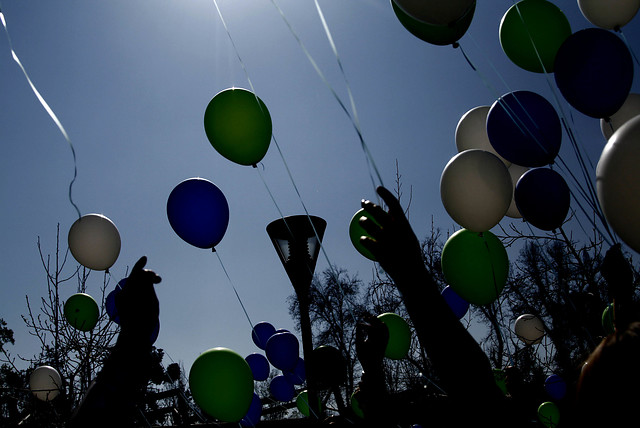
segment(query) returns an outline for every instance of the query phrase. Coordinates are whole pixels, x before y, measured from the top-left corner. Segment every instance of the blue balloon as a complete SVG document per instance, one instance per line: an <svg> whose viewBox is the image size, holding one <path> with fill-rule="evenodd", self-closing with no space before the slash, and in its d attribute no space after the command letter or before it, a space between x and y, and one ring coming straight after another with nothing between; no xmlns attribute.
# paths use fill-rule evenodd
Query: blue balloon
<svg viewBox="0 0 640 428"><path fill-rule="evenodd" d="M504 95L494 102L489 111L486 122L487 134L492 146L499 155L511 162L521 166L530 167L538 167L547 165L552 163L559 152L562 138L562 126L557 113L553 106L542 96L530 91L514 91Z"/></svg>
<svg viewBox="0 0 640 428"><path fill-rule="evenodd" d="M450 286L446 286L442 292L443 297L457 318L460 319L466 314L469 308L469 303L457 294Z"/></svg>
<svg viewBox="0 0 640 428"><path fill-rule="evenodd" d="M294 369L298 362L299 354L299 343L296 336L289 332L281 332L273 335L268 341L265 349L267 358L272 365L277 368L284 371L290 371Z"/></svg>
<svg viewBox="0 0 640 428"><path fill-rule="evenodd" d="M160 329L160 320L158 319L156 326L150 337L150 344L153 345L156 341L159 335Z"/></svg>
<svg viewBox="0 0 640 428"><path fill-rule="evenodd" d="M251 404L247 413L240 421L240 424L245 427L255 427L260 420L262 413L262 403L259 396L254 392Z"/></svg>
<svg viewBox="0 0 640 428"><path fill-rule="evenodd" d="M514 195L514 200L519 211L527 222L542 230L551 231L561 226L566 218L570 207L570 189L562 176L553 170L546 168L534 168L523 174L516 184Z"/></svg>
<svg viewBox="0 0 640 428"><path fill-rule="evenodd" d="M623 41L616 35L606 30L599 28L589 28L578 31L567 38L559 49L555 60L554 71L555 81L560 91L569 104L586 115L596 118L608 118L619 110L625 101L631 89L633 79L634 67L631 53Z"/></svg>
<svg viewBox="0 0 640 428"><path fill-rule="evenodd" d="M282 373L295 385L303 385L306 379L306 371L304 359L302 357L298 357L298 362L292 371L287 371Z"/></svg>
<svg viewBox="0 0 640 428"><path fill-rule="evenodd" d="M216 185L206 179L198 178L192 178L183 181L176 186L170 194L167 203L167 215L171 226L177 235L186 242L196 247L206 249L214 248L222 239L226 231L229 220L229 206L223 193Z"/></svg>
<svg viewBox="0 0 640 428"><path fill-rule="evenodd" d="M292 400L295 394L295 389L293 384L283 375L278 375L273 378L270 383L269 388L272 396L277 400L283 402L287 402Z"/></svg>
<svg viewBox="0 0 640 428"><path fill-rule="evenodd" d="M261 354L257 353L252 353L245 358L250 367L253 374L254 380L259 381L263 381L267 379L269 375L270 367L269 363L266 357Z"/></svg>
<svg viewBox="0 0 640 428"><path fill-rule="evenodd" d="M266 344L268 340L276 331L275 327L271 324L263 321L255 325L252 330L252 339L254 343L259 348L263 350L266 348Z"/></svg>
<svg viewBox="0 0 640 428"><path fill-rule="evenodd" d="M120 320L117 309L115 301L116 299L116 295L121 291L123 287L126 282L126 278L120 280L114 289L107 295L105 299L105 303L106 311L111 321L115 322L116 324L120 324Z"/></svg>
<svg viewBox="0 0 640 428"><path fill-rule="evenodd" d="M550 397L555 400L560 400L566 395L567 387L566 383L561 376L553 374L555 375L551 375L545 380L544 385L545 390Z"/></svg>

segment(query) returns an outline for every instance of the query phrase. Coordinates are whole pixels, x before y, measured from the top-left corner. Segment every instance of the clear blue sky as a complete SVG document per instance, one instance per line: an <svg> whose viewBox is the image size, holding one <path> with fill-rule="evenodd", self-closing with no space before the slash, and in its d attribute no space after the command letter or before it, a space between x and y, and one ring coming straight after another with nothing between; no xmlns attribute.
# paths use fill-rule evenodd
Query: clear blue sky
<svg viewBox="0 0 640 428"><path fill-rule="evenodd" d="M214 346L229 347L244 355L258 350L250 339L250 327L230 286L235 285L253 322L264 321L293 330L286 299L293 291L264 228L282 212L286 215L305 213L274 144L257 171L224 160L206 141L202 121L205 107L214 94L231 86L248 87L247 80L211 0L86 0L62 1L4 0L2 6L16 52L37 87L67 129L77 153L78 177L72 194L82 213L101 212L118 226L122 239L122 253L111 271L116 282L141 255L149 256L148 266L164 277L157 289L161 304L161 333L156 345L188 368L199 353ZM430 45L412 36L398 23L387 0L320 1L322 5L354 95L364 136L386 186L393 187L398 163L406 197L412 188L411 219L418 236L425 236L432 225L453 231L457 229L440 202L439 179L443 168L456 151L453 132L460 117L475 106L492 104L497 95L514 90L532 90L549 97L550 91L544 76L524 71L510 62L499 48L498 23L512 1L479 1L473 24L460 43L491 87L469 67L460 50ZM366 162L354 129L269 0L219 0L219 5L253 84L272 115L275 136L308 211L328 220L324 244L329 260L368 282L374 266L353 249L347 234L348 223L363 198L375 198ZM34 299L44 294L47 285L35 243L39 235L46 253L54 251L56 225L60 223L63 239L77 215L66 196L74 165L66 142L35 97L11 56L5 34L0 34L0 102L1 180L0 315L17 334L12 352L30 356L39 346L26 332L19 315L26 312L25 294ZM217 248L232 283L227 278L215 254L189 246L174 234L166 218L166 200L172 188L185 178L204 177L219 185L230 205L231 217L228 232ZM312 1L280 0L279 5L337 92L347 101L346 88ZM604 144L598 122L573 111L576 131L595 163ZM566 13L574 31L590 26L573 0L554 1ZM633 46L638 46L640 27L637 18L623 30ZM94 273L87 291L97 294L102 276ZM76 292L74 282L63 288L64 298ZM259 175L263 177L278 204L274 204ZM320 257L317 272L327 267L327 259ZM571 156L565 136L561 153Z"/></svg>

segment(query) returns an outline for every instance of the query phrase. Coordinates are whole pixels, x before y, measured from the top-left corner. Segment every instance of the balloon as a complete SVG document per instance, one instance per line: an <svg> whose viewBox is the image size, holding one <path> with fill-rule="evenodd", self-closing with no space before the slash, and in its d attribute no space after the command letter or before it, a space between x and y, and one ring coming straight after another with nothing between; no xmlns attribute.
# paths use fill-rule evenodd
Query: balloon
<svg viewBox="0 0 640 428"><path fill-rule="evenodd" d="M611 334L615 332L614 315L614 308L613 304L609 304L603 312L602 317L602 324L605 334L607 335Z"/></svg>
<svg viewBox="0 0 640 428"><path fill-rule="evenodd" d="M487 134L486 121L491 106L478 106L468 111L462 116L457 125L455 133L455 139L458 152L462 152L469 149L478 149L490 152L499 157L508 168L512 163L505 159L498 154L492 146Z"/></svg>
<svg viewBox="0 0 640 428"><path fill-rule="evenodd" d="M206 249L214 248L222 239L226 231L229 220L229 206L223 193L216 185L206 179L198 178L191 178L183 181L176 186L170 194L167 203L167 215L171 226L177 235L186 242L196 247Z"/></svg>
<svg viewBox="0 0 640 428"><path fill-rule="evenodd" d="M316 386L320 389L328 389L342 384L346 381L347 373L347 365L344 357L339 350L332 346L327 345L323 345L314 349L312 353L311 363L316 382Z"/></svg>
<svg viewBox="0 0 640 428"><path fill-rule="evenodd" d="M76 293L68 298L64 305L64 315L70 325L79 330L85 332L92 330L97 324L99 317L99 307L95 300L89 295L85 293Z"/></svg>
<svg viewBox="0 0 640 428"><path fill-rule="evenodd" d="M559 400L563 398L566 394L567 388L567 384L561 376L555 374L547 377L544 383L545 390L550 397L555 400Z"/></svg>
<svg viewBox="0 0 640 428"><path fill-rule="evenodd" d="M634 69L631 53L623 41L617 36L609 31L597 28L588 28L577 32L568 37L558 51L556 59L554 76L558 88L567 102L577 110L588 116L596 118L607 118L617 112L625 102L632 86Z"/></svg>
<svg viewBox="0 0 640 428"><path fill-rule="evenodd" d="M516 319L514 327L515 333L518 337L528 345L531 345L540 343L545 334L545 330L543 322L536 316L531 314L523 314Z"/></svg>
<svg viewBox="0 0 640 428"><path fill-rule="evenodd" d="M399 0L391 0L391 4L396 17L406 30L416 37L431 44L442 46L452 44L458 41L466 32L470 25L474 15L476 2L474 0L471 6L457 19L448 24L434 24L421 21L407 13L397 4ZM443 1L439 4L445 4Z"/></svg>
<svg viewBox="0 0 640 428"><path fill-rule="evenodd" d="M385 351L385 357L396 360L405 358L407 356L411 342L411 331L409 326L403 318L394 313L384 313L377 316L387 327L389 332L389 339Z"/></svg>
<svg viewBox="0 0 640 428"><path fill-rule="evenodd" d="M527 222L540 229L550 231L560 227L566 218L570 207L570 190L563 177L553 170L546 168L535 168L524 173L517 183L514 194L514 200L519 211Z"/></svg>
<svg viewBox="0 0 640 428"><path fill-rule="evenodd" d="M309 403L309 399L307 390L303 390L305 391L300 392L296 398L296 405L298 409L304 416L309 417L310 415ZM320 397L317 397L317 408L320 409L322 404Z"/></svg>
<svg viewBox="0 0 640 428"><path fill-rule="evenodd" d="M149 338L149 344L153 345L157 340L159 335L160 329L160 321L158 318L156 325L156 326L152 332L150 337Z"/></svg>
<svg viewBox="0 0 640 428"><path fill-rule="evenodd" d="M640 7L640 0L578 0L578 5L584 17L593 25L607 30L611 30L622 27L632 20Z"/></svg>
<svg viewBox="0 0 640 428"><path fill-rule="evenodd" d="M364 413L361 407L357 398L357 394L355 391L351 396L350 401L351 407L355 415L362 419L364 419Z"/></svg>
<svg viewBox="0 0 640 428"><path fill-rule="evenodd" d="M612 135L602 152L596 170L596 187L599 203L607 221L616 234L630 247L640 253L640 224L637 220L640 216L640 152L640 115L625 124Z"/></svg>
<svg viewBox="0 0 640 428"><path fill-rule="evenodd" d="M350 221L349 228L349 235L352 243L358 252L367 258L374 261L376 260L374 255L366 248L360 243L360 236L370 236L362 227L359 222L359 219L364 216L370 219L377 224L379 223L367 212L363 209L361 209L356 212Z"/></svg>
<svg viewBox="0 0 640 428"><path fill-rule="evenodd" d="M506 166L498 157L486 151L471 149L458 154L451 159L445 167L441 175L440 186L441 199L444 207L453 220L465 228L477 232L487 231L493 227L502 219L508 208L511 201L512 185L511 179Z"/></svg>
<svg viewBox="0 0 640 428"><path fill-rule="evenodd" d="M121 247L121 239L117 228L113 222L102 214L87 214L75 221L71 227L68 234L68 242L69 248L74 258L82 265L89 269L96 270L107 270L114 264L119 255Z"/></svg>
<svg viewBox="0 0 640 428"><path fill-rule="evenodd" d="M254 391L251 403L246 415L240 420L240 424L245 427L255 427L260 420L262 412L262 403L259 396Z"/></svg>
<svg viewBox="0 0 640 428"><path fill-rule="evenodd" d="M29 388L36 398L43 401L50 401L56 398L60 393L62 385L62 380L58 371L54 368L47 365L43 365L34 369L29 378Z"/></svg>
<svg viewBox="0 0 640 428"><path fill-rule="evenodd" d="M253 327L252 334L252 339L254 343L259 348L263 350L266 348L266 344L269 338L274 334L276 330L274 326L267 322L263 321L258 323Z"/></svg>
<svg viewBox="0 0 640 428"><path fill-rule="evenodd" d="M268 150L272 135L272 124L270 115L266 106L261 99L248 90L239 88L230 88L217 93L207 106L204 117L204 127L207 138L213 147L224 157L241 165L255 165L262 160Z"/></svg>
<svg viewBox="0 0 640 428"><path fill-rule="evenodd" d="M299 342L296 336L289 332L281 332L271 336L267 342L265 350L268 359L274 367L284 371L289 371L295 368L298 362L299 354Z"/></svg>
<svg viewBox="0 0 640 428"><path fill-rule="evenodd" d="M467 312L469 308L469 303L459 296L450 286L446 286L441 294L453 312L457 319L461 319Z"/></svg>
<svg viewBox="0 0 640 428"><path fill-rule="evenodd" d="M299 357L298 362L292 371L288 371L283 373L289 380L289 381L295 385L303 385L306 379L306 370L305 363L303 358Z"/></svg>
<svg viewBox="0 0 640 428"><path fill-rule="evenodd" d="M225 422L236 422L242 419L247 413L253 399L254 382L251 370L245 359L235 352L226 348L218 347L207 350L198 356L191 367L189 375L189 386L194 400L199 407L211 416Z"/></svg>
<svg viewBox="0 0 640 428"><path fill-rule="evenodd" d="M522 0L510 7L503 17L500 25L499 34L500 43L504 52L514 64L526 70L539 73L544 72L550 73L554 71L554 62L557 52L564 41L572 32L569 22L563 12L551 2L543 0Z"/></svg>
<svg viewBox="0 0 640 428"><path fill-rule="evenodd" d="M609 120L604 119L600 119L600 126L603 134L607 140L612 136L614 132L618 129L625 123L636 116L640 115L640 94L630 93L629 95L619 110L610 117Z"/></svg>
<svg viewBox="0 0 640 428"><path fill-rule="evenodd" d="M515 194L515 188L518 181L524 173L528 171L530 168L517 165L512 163L508 168L510 175L512 179L513 187L513 191ZM505 215L511 218L521 218L522 216L518 209L513 197L510 206Z"/></svg>
<svg viewBox="0 0 640 428"><path fill-rule="evenodd" d="M427 23L445 26L452 24L468 13L470 9L475 9L475 0L448 0L446 3L438 0L393 0L398 7L407 14L417 20Z"/></svg>
<svg viewBox="0 0 640 428"><path fill-rule="evenodd" d="M287 402L292 400L295 394L295 389L293 384L283 375L278 375L273 378L270 383L269 388L272 396L277 400L283 402Z"/></svg>
<svg viewBox="0 0 640 428"><path fill-rule="evenodd" d="M476 233L465 229L461 229L450 236L443 248L441 256L441 265L445 279L458 295L470 303L478 305L485 305L494 301L502 290L506 282L509 266L509 261L505 248L499 239L490 232Z"/></svg>
<svg viewBox="0 0 640 428"><path fill-rule="evenodd" d="M120 320L117 309L115 301L116 299L116 295L121 291L124 286L126 282L126 278L120 280L114 289L106 296L105 301L105 308L108 315L111 320L117 324L119 324Z"/></svg>
<svg viewBox="0 0 640 428"><path fill-rule="evenodd" d="M559 152L562 138L562 129L560 120L554 107L541 95L528 91L513 91L502 96L493 103L487 117L487 134L495 151L508 160L518 165L529 167L537 167L551 164Z"/></svg>
<svg viewBox="0 0 640 428"><path fill-rule="evenodd" d="M269 363L266 357L261 354L257 353L252 353L245 358L251 369L253 376L254 380L259 381L263 381L267 379L269 375L270 369Z"/></svg>
<svg viewBox="0 0 640 428"><path fill-rule="evenodd" d="M497 368L493 368L492 370L495 382L498 387L504 395L508 395L508 392L506 384L506 373L501 369Z"/></svg>
<svg viewBox="0 0 640 428"><path fill-rule="evenodd" d="M558 426L560 415L558 407L552 402L544 402L539 406L538 411L538 418L546 427L550 428L554 428Z"/></svg>

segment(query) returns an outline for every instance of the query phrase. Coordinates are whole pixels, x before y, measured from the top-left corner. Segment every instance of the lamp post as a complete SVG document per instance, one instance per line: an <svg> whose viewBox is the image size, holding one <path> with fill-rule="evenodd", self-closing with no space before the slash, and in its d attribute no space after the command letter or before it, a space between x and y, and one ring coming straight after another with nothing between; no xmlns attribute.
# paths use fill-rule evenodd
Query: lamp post
<svg viewBox="0 0 640 428"><path fill-rule="evenodd" d="M282 218L271 222L266 229L269 236L292 284L299 302L300 325L307 380L307 389L310 412L311 416L317 419L320 415L320 410L317 406L318 401L313 356L313 349L311 325L309 313L310 297L310 288L326 225L326 221L320 217L303 215L295 215Z"/></svg>

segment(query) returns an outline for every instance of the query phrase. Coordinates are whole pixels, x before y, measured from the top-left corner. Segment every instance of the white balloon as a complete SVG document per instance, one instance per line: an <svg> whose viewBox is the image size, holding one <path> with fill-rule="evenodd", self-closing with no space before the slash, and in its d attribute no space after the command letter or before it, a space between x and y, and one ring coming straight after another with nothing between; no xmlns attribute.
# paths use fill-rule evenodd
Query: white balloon
<svg viewBox="0 0 640 428"><path fill-rule="evenodd" d="M507 168L498 157L489 152L476 149L471 149L460 153L453 157L445 167L441 175L440 186L441 197L444 207L454 221L463 227L474 232L482 232L487 231L497 224L504 216L511 202L513 189L511 178Z"/></svg>
<svg viewBox="0 0 640 428"><path fill-rule="evenodd" d="M640 253L640 116L636 116L623 125L609 138L608 142L603 150L596 169L596 187L599 202L606 219L613 230L628 246Z"/></svg>
<svg viewBox="0 0 640 428"><path fill-rule="evenodd" d="M475 4L475 0L392 0L396 5L413 18L426 23L440 25L448 25L458 20Z"/></svg>
<svg viewBox="0 0 640 428"><path fill-rule="evenodd" d="M85 267L95 270L106 270L112 266L119 256L121 245L121 239L117 228L113 222L103 215L97 214L88 214L75 221L69 231L68 238L69 249L76 260Z"/></svg>
<svg viewBox="0 0 640 428"><path fill-rule="evenodd" d="M619 110L610 117L610 122L605 121L605 119L600 119L600 126L603 134L607 140L611 137L616 130L629 120L639 115L640 115L640 94L630 93L624 103Z"/></svg>
<svg viewBox="0 0 640 428"><path fill-rule="evenodd" d="M498 154L490 143L486 128L486 121L490 106L478 106L468 111L462 116L457 125L455 133L455 139L458 152L470 149L478 149L487 151L492 153L499 157L508 168L511 162L505 159Z"/></svg>
<svg viewBox="0 0 640 428"><path fill-rule="evenodd" d="M513 186L513 190L511 203L505 215L511 218L522 218L522 216L518 209L514 199L513 195L515 191L515 187L518 181L522 175L530 169L530 168L514 164L511 164L508 168L512 181Z"/></svg>
<svg viewBox="0 0 640 428"><path fill-rule="evenodd" d="M537 316L530 314L523 314L517 318L514 327L515 332L519 339L525 342L526 344L531 345L540 343L545 334L544 325L542 321Z"/></svg>
<svg viewBox="0 0 640 428"><path fill-rule="evenodd" d="M628 23L636 14L640 7L640 0L578 0L579 7L584 17L595 26L605 29L611 30L617 27L622 27Z"/></svg>
<svg viewBox="0 0 640 428"><path fill-rule="evenodd" d="M39 399L43 401L50 401L57 397L60 393L60 390L62 386L62 380L58 371L54 368L48 365L44 365L36 368L31 374L29 380L29 387L33 394Z"/></svg>

